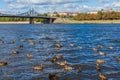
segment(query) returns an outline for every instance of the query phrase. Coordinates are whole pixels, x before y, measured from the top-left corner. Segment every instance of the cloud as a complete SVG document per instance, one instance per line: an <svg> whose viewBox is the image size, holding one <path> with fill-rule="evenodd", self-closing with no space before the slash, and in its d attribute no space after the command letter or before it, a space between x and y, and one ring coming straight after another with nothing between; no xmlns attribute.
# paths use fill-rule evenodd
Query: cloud
<svg viewBox="0 0 120 80"><path fill-rule="evenodd" d="M107 3L111 0L98 0L99 2L103 3Z"/></svg>
<svg viewBox="0 0 120 80"><path fill-rule="evenodd" d="M20 10L25 12L26 11L30 9L30 8L34 8L36 10L41 13L46 12L52 12L56 11L61 12L82 12L95 11L102 10L100 9L108 10L112 8L117 8L115 7L119 8L120 6L120 0L4 0L4 2L8 3L8 8L11 10Z"/></svg>
<svg viewBox="0 0 120 80"><path fill-rule="evenodd" d="M120 0L119 0L113 3L114 8L115 7L119 7L120 9Z"/></svg>
<svg viewBox="0 0 120 80"><path fill-rule="evenodd" d="M12 2L17 3L22 3L27 4L25 3L32 4L42 4L40 5L44 4L43 5L47 4L45 5L58 4L62 4L71 3L84 2L88 0L5 0L3 1L7 2L11 3L9 2L14 3Z"/></svg>

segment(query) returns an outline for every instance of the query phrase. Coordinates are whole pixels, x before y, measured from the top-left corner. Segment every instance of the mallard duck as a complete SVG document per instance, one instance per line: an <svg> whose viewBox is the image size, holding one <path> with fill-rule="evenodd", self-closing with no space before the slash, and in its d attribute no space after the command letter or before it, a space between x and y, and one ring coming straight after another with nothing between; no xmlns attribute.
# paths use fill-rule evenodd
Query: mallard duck
<svg viewBox="0 0 120 80"><path fill-rule="evenodd" d="M57 47L60 48L62 47L62 45L58 43L54 45Z"/></svg>
<svg viewBox="0 0 120 80"><path fill-rule="evenodd" d="M101 56L105 56L105 53L100 51L99 52L100 57Z"/></svg>
<svg viewBox="0 0 120 80"><path fill-rule="evenodd" d="M105 63L105 60L97 59L97 63L100 64Z"/></svg>
<svg viewBox="0 0 120 80"><path fill-rule="evenodd" d="M110 46L107 47L110 49L114 49L114 47Z"/></svg>
<svg viewBox="0 0 120 80"><path fill-rule="evenodd" d="M116 60L119 61L120 61L120 57L116 57Z"/></svg>
<svg viewBox="0 0 120 80"><path fill-rule="evenodd" d="M108 80L106 76L104 74L100 73L99 76L100 80Z"/></svg>
<svg viewBox="0 0 120 80"><path fill-rule="evenodd" d="M33 55L29 54L25 55L28 57L26 58L33 58Z"/></svg>
<svg viewBox="0 0 120 80"><path fill-rule="evenodd" d="M19 48L22 49L23 49L23 45L20 45Z"/></svg>
<svg viewBox="0 0 120 80"><path fill-rule="evenodd" d="M70 45L72 48L75 44L74 43L70 43Z"/></svg>
<svg viewBox="0 0 120 80"><path fill-rule="evenodd" d="M16 49L12 51L12 53L17 54L20 52L16 50Z"/></svg>
<svg viewBox="0 0 120 80"><path fill-rule="evenodd" d="M91 49L95 52L98 52L99 50L95 48Z"/></svg>
<svg viewBox="0 0 120 80"><path fill-rule="evenodd" d="M2 61L4 62L0 61L0 67L3 66L7 65L8 63L4 61Z"/></svg>
<svg viewBox="0 0 120 80"><path fill-rule="evenodd" d="M55 47L55 50L60 50L62 48L60 47Z"/></svg>
<svg viewBox="0 0 120 80"><path fill-rule="evenodd" d="M38 66L36 66L35 65L34 70L41 71L43 71L43 64L42 64Z"/></svg>
<svg viewBox="0 0 120 80"><path fill-rule="evenodd" d="M59 77L55 74L49 74L48 78L49 76L49 80L58 80Z"/></svg>
<svg viewBox="0 0 120 80"><path fill-rule="evenodd" d="M30 45L35 45L35 41L33 40L29 40Z"/></svg>
<svg viewBox="0 0 120 80"><path fill-rule="evenodd" d="M53 63L58 60L63 59L63 56L61 55L57 55L51 59L52 64Z"/></svg>
<svg viewBox="0 0 120 80"><path fill-rule="evenodd" d="M64 66L64 70L72 70L73 68L73 67L66 65Z"/></svg>
<svg viewBox="0 0 120 80"><path fill-rule="evenodd" d="M100 64L97 63L96 66L96 70L98 71L102 70L100 68Z"/></svg>
<svg viewBox="0 0 120 80"><path fill-rule="evenodd" d="M52 64L53 63L58 60L57 59L56 56L55 58L54 56L51 60Z"/></svg>
<svg viewBox="0 0 120 80"><path fill-rule="evenodd" d="M10 44L15 44L16 40L12 40L11 42L10 40Z"/></svg>
<svg viewBox="0 0 120 80"><path fill-rule="evenodd" d="M61 55L57 55L55 56L57 60L63 59L63 56Z"/></svg>
<svg viewBox="0 0 120 80"><path fill-rule="evenodd" d="M98 48L103 48L103 46L101 45L97 45Z"/></svg>
<svg viewBox="0 0 120 80"><path fill-rule="evenodd" d="M67 61L63 61L65 62L57 62L58 65L63 66L67 65L68 64Z"/></svg>
<svg viewBox="0 0 120 80"><path fill-rule="evenodd" d="M82 68L80 66L77 71L78 73L82 71Z"/></svg>
<svg viewBox="0 0 120 80"><path fill-rule="evenodd" d="M79 50L80 49L84 48L82 46L78 46Z"/></svg>

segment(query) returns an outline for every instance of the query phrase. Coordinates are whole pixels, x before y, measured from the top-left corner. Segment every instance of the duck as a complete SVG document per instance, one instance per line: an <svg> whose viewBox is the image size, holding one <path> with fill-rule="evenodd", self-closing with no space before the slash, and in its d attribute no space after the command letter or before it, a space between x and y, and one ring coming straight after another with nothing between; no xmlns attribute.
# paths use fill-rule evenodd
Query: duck
<svg viewBox="0 0 120 80"><path fill-rule="evenodd" d="M78 46L79 50L80 49L84 48L82 46Z"/></svg>
<svg viewBox="0 0 120 80"><path fill-rule="evenodd" d="M96 70L98 71L102 70L100 68L100 64L96 63Z"/></svg>
<svg viewBox="0 0 120 80"><path fill-rule="evenodd" d="M64 66L64 70L72 70L73 68L73 67L66 65Z"/></svg>
<svg viewBox="0 0 120 80"><path fill-rule="evenodd" d="M19 52L19 51L15 49L15 50L12 51L13 54L18 54Z"/></svg>
<svg viewBox="0 0 120 80"><path fill-rule="evenodd" d="M4 61L0 61L0 68L2 66L6 66L8 63Z"/></svg>
<svg viewBox="0 0 120 80"><path fill-rule="evenodd" d="M19 40L22 42L23 42L27 41L24 39Z"/></svg>
<svg viewBox="0 0 120 80"><path fill-rule="evenodd" d="M105 53L100 51L99 52L100 57L101 56L105 56Z"/></svg>
<svg viewBox="0 0 120 80"><path fill-rule="evenodd" d="M99 76L100 80L108 80L106 76L104 74L100 73Z"/></svg>
<svg viewBox="0 0 120 80"><path fill-rule="evenodd" d="M112 50L113 49L115 48L111 46L108 46L108 48Z"/></svg>
<svg viewBox="0 0 120 80"><path fill-rule="evenodd" d="M55 58L54 56L51 60L52 64L53 63L58 60L57 59L56 56Z"/></svg>
<svg viewBox="0 0 120 80"><path fill-rule="evenodd" d="M23 49L24 46L23 45L19 45L19 48L22 49Z"/></svg>
<svg viewBox="0 0 120 80"><path fill-rule="evenodd" d="M29 40L30 45L35 45L35 41L33 40Z"/></svg>
<svg viewBox="0 0 120 80"><path fill-rule="evenodd" d="M103 48L103 46L101 45L97 45L98 48Z"/></svg>
<svg viewBox="0 0 120 80"><path fill-rule="evenodd" d="M33 58L33 55L29 54L25 55L28 57L26 58Z"/></svg>
<svg viewBox="0 0 120 80"><path fill-rule="evenodd" d="M120 57L117 56L116 59L118 61L120 61Z"/></svg>
<svg viewBox="0 0 120 80"><path fill-rule="evenodd" d="M60 47L55 47L55 50L60 50L62 48Z"/></svg>
<svg viewBox="0 0 120 80"><path fill-rule="evenodd" d="M69 63L66 61L62 62L57 62L58 65L63 66L67 65Z"/></svg>
<svg viewBox="0 0 120 80"><path fill-rule="evenodd" d="M97 63L100 64L105 63L105 60L97 59Z"/></svg>
<svg viewBox="0 0 120 80"><path fill-rule="evenodd" d="M82 68L80 66L77 71L78 73L81 72L82 72Z"/></svg>
<svg viewBox="0 0 120 80"><path fill-rule="evenodd" d="M10 44L15 44L16 42L16 40L12 40L11 42L10 40Z"/></svg>
<svg viewBox="0 0 120 80"><path fill-rule="evenodd" d="M75 44L74 43L70 43L70 45L72 48Z"/></svg>
<svg viewBox="0 0 120 80"><path fill-rule="evenodd" d="M54 63L55 61L63 59L63 56L61 55L57 55L51 59L51 62Z"/></svg>
<svg viewBox="0 0 120 80"><path fill-rule="evenodd" d="M56 43L55 46L55 50L60 50L62 46L60 43Z"/></svg>
<svg viewBox="0 0 120 80"><path fill-rule="evenodd" d="M95 52L98 52L99 50L95 48L91 49Z"/></svg>
<svg viewBox="0 0 120 80"><path fill-rule="evenodd" d="M56 43L55 46L61 48L62 46L60 43Z"/></svg>
<svg viewBox="0 0 120 80"><path fill-rule="evenodd" d="M49 74L48 78L49 76L49 80L58 80L59 76L58 76L55 74Z"/></svg>
<svg viewBox="0 0 120 80"><path fill-rule="evenodd" d="M38 66L36 66L35 65L34 70L39 71L43 71L43 64L42 64Z"/></svg>
<svg viewBox="0 0 120 80"><path fill-rule="evenodd" d="M63 59L63 56L61 55L57 55L55 56L57 60Z"/></svg>

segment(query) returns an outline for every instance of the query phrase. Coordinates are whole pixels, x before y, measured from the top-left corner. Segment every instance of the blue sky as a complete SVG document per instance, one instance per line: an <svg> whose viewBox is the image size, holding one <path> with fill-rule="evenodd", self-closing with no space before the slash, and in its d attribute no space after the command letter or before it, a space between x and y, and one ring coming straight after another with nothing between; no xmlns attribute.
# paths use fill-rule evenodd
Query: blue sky
<svg viewBox="0 0 120 80"><path fill-rule="evenodd" d="M0 0L0 12L3 13L20 13L28 11L30 8L34 8L36 11L40 13L51 12L57 11L58 12L90 12L97 11L102 9L107 10L112 10L110 9L116 10L120 10L120 0Z"/></svg>

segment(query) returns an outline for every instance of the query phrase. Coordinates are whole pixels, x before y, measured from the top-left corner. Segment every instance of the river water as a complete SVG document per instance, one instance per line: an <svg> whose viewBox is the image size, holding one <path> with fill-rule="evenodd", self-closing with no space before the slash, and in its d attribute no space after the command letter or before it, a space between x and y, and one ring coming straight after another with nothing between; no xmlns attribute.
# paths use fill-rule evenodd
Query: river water
<svg viewBox="0 0 120 80"><path fill-rule="evenodd" d="M120 24L39 24L35 25L23 24L12 24L6 25L1 24L0 27L0 61L5 61L9 64L8 65L0 67L0 80L49 80L48 78L48 74L59 74L59 80L99 80L99 73L96 69L96 60L98 59L102 59L106 61L106 63L100 65L101 69L101 72L107 76L108 80L120 80L120 62L116 60L116 56L120 57ZM67 71L63 70L63 67L57 65L57 64L53 63L49 60L53 57L57 55L61 55L65 58L59 61L67 61L69 65L73 67L73 70ZM97 48L97 45L101 45L104 47L99 49L101 51L105 53L106 54L105 56L101 56L96 52L95 52L91 49L96 48ZM33 67L41 64L44 64L44 67L43 71L38 71L34 70ZM62 46L60 50L55 50L55 43L60 43ZM35 41L35 45L30 45L28 41L31 39ZM19 52L19 54L14 54L13 55L12 50L17 49ZM31 58L27 58L26 56L28 53L33 55L35 57ZM82 67L82 72L78 73L77 71L78 67ZM18 48L20 45L24 45L23 49ZM113 49L109 49L108 46L111 46L115 48ZM70 44L75 44L71 47Z"/></svg>

